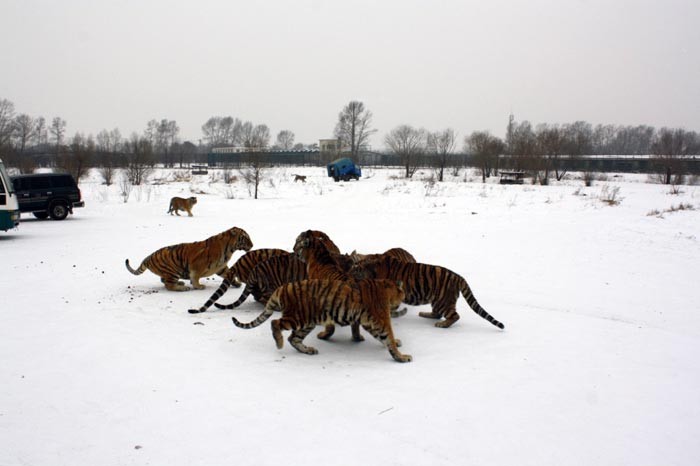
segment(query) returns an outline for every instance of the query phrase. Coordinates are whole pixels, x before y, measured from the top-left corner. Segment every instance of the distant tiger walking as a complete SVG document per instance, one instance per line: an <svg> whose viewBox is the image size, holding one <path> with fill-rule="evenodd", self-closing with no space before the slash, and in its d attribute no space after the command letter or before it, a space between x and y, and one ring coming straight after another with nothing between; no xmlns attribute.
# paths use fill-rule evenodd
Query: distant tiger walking
<svg viewBox="0 0 700 466"><path fill-rule="evenodd" d="M168 213L171 215L174 213L180 217L179 210L186 211L190 217L193 216L191 209L197 202L197 197L190 197L186 199L178 197L173 197L170 202Z"/></svg>

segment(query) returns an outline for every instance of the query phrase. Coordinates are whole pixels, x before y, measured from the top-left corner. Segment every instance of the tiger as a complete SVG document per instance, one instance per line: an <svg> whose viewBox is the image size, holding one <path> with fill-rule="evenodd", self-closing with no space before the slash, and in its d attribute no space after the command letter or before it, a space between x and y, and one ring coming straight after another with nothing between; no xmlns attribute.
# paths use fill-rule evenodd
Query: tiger
<svg viewBox="0 0 700 466"><path fill-rule="evenodd" d="M233 254L237 250L250 250L253 244L248 234L242 228L234 227L200 242L182 243L165 247L157 250L145 258L136 271L131 267L128 259L124 262L128 271L135 275L140 275L147 269L159 276L166 289L173 291L185 291L189 289L180 279L189 279L194 289L204 289L204 285L199 283L200 279L214 274L223 275L227 268L227 264Z"/></svg>
<svg viewBox="0 0 700 466"><path fill-rule="evenodd" d="M225 278L222 284L203 306L198 309L189 309L188 313L198 313L205 312L212 304L221 309L232 309L241 305L245 300L252 293L256 301L266 304L274 290L284 284L302 280L307 278L306 271L306 265L292 254L287 253L271 257L258 263L247 277L245 287L239 298L233 304L223 305L216 303L230 286L230 282Z"/></svg>
<svg viewBox="0 0 700 466"><path fill-rule="evenodd" d="M500 329L504 329L504 324L495 319L483 309L474 296L466 280L458 274L446 268L434 265L419 263L410 263L399 261L391 257L385 257L377 260L364 262L354 266L350 273L357 279L376 278L384 278L403 281L406 297L404 302L411 305L431 304L432 308L431 312L420 312L419 316L426 318L438 319L445 318L435 323L436 327L445 328L449 327L461 318L455 309L460 292L473 311L486 320Z"/></svg>
<svg viewBox="0 0 700 466"><path fill-rule="evenodd" d="M179 210L186 211L190 217L193 216L191 211L192 207L197 203L197 197L190 197L186 199L178 197L173 197L170 201L169 209L167 213L171 215L174 213L180 217Z"/></svg>
<svg viewBox="0 0 700 466"><path fill-rule="evenodd" d="M241 286L241 283L245 283L249 275L257 264L274 256L281 255L289 255L290 253L282 249L270 248L259 249L248 252L239 258L229 270L225 277L230 281L230 286L237 288Z"/></svg>
<svg viewBox="0 0 700 466"><path fill-rule="evenodd" d="M340 251L336 244L332 241L328 235L323 232L316 230L307 230L307 231L300 233L297 237L295 241L295 247L294 252L298 254L297 246L304 238L309 237L315 238L318 241L325 246L326 249L332 254L340 254Z"/></svg>
<svg viewBox="0 0 700 466"><path fill-rule="evenodd" d="M360 254L354 251L349 255L353 265L363 261L370 261L380 259L386 256L389 256L404 262L416 263L415 257L403 248L392 248L381 254Z"/></svg>
<svg viewBox="0 0 700 466"><path fill-rule="evenodd" d="M306 176L302 175L294 174L294 182L301 181L302 183L306 183Z"/></svg>
<svg viewBox="0 0 700 466"><path fill-rule="evenodd" d="M326 246L330 240L325 234L313 230L309 230L300 234L295 241L294 250L300 259L306 263L307 269L307 275L309 279L341 280L348 283L352 286L355 281L354 277L347 272L344 268L340 266L334 257L340 254L333 254ZM333 323L329 321L324 330L316 336L320 339L327 340L333 335L335 328ZM351 325L352 336L354 341L363 341L364 339L360 333L359 329L360 325L356 322Z"/></svg>
<svg viewBox="0 0 700 466"><path fill-rule="evenodd" d="M278 350L284 346L282 330L293 330L287 341L300 352L311 355L318 354L318 349L303 344L303 340L316 326L333 322L343 326L355 323L359 324L386 347L395 361L402 362L412 362L412 356L399 352L400 340L394 338L391 317L398 317L406 312L395 312L405 296L401 282L396 282L389 280L360 280L355 288L339 280L316 280L308 279L280 286L272 295L263 311L256 319L249 323L242 323L233 316L232 321L239 328L248 329L257 327L270 318L274 311L282 311L282 317L271 322L272 333Z"/></svg>

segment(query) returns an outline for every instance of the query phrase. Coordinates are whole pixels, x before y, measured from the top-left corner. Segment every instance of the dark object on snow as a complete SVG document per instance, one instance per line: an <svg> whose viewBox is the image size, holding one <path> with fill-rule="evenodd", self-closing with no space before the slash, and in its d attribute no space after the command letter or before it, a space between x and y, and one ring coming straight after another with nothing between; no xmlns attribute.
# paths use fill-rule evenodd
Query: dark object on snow
<svg viewBox="0 0 700 466"><path fill-rule="evenodd" d="M69 174L60 174L48 173L44 174L20 175L11 177L14 188L17 195L21 212L32 212L36 218L45 219L50 216L53 220L64 220L75 207L84 207L84 202L81 197L81 193L73 177Z"/></svg>
<svg viewBox="0 0 700 466"><path fill-rule="evenodd" d="M524 172L520 171L501 171L500 174L501 175L499 183L502 184L523 184L524 180Z"/></svg>
<svg viewBox="0 0 700 466"><path fill-rule="evenodd" d="M327 169L328 176L333 178L336 182L340 180L349 181L347 180L353 179L358 180L361 175L361 169L357 166L354 163L350 158L340 158L328 164Z"/></svg>

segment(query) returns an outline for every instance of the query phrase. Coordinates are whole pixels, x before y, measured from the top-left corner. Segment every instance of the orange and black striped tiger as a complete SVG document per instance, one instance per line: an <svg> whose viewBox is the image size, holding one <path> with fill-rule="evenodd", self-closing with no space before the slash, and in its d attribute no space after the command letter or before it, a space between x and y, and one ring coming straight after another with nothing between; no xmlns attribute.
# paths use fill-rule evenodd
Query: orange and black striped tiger
<svg viewBox="0 0 700 466"><path fill-rule="evenodd" d="M365 261L370 261L380 259L387 256L392 257L400 261L414 263L416 262L415 258L409 252L402 248L392 248L380 254L360 254L354 251L349 255L354 265L355 264Z"/></svg>
<svg viewBox="0 0 700 466"><path fill-rule="evenodd" d="M229 287L240 287L240 280L246 283L255 267L260 263L274 257L292 257L293 255L286 251L279 249L259 249L248 252L242 256L222 275L223 279L222 283L219 287L204 304L198 309L189 309L188 313L199 313L204 312L213 304L225 294ZM260 296L255 288L253 291L255 300L259 300Z"/></svg>
<svg viewBox="0 0 700 466"><path fill-rule="evenodd" d="M270 248L259 249L248 252L239 258L229 269L226 276L233 287L241 287L241 282L245 283L249 275L258 263L278 255L289 255L290 253L282 249Z"/></svg>
<svg viewBox="0 0 700 466"><path fill-rule="evenodd" d="M434 325L445 328L450 326L460 318L455 309L460 292L472 310L480 316L502 330L505 326L485 311L476 300L466 280L458 274L444 267L420 263L410 263L399 261L391 257L385 257L379 260L363 262L354 267L351 272L357 279L374 278L384 278L403 281L406 296L404 302L411 305L431 304L432 312L419 312L420 317L438 319L445 318Z"/></svg>
<svg viewBox="0 0 700 466"><path fill-rule="evenodd" d="M340 254L340 251L336 244L334 243L326 233L316 230L308 230L298 235L295 241L295 247L294 252L298 253L296 246L299 242L305 238L314 238L319 242L332 254Z"/></svg>
<svg viewBox="0 0 700 466"><path fill-rule="evenodd" d="M187 243L182 243L158 249L144 259L136 271L131 267L128 258L125 262L126 268L132 273L136 275L143 273L147 269L159 276L167 289L174 291L184 291L189 289L179 279L189 279L194 289L203 289L204 285L199 283L200 279L214 274L223 275L227 268L228 262L236 250L250 250L253 244L246 232L240 228L234 227L202 241Z"/></svg>
<svg viewBox="0 0 700 466"><path fill-rule="evenodd" d="M271 257L258 263L246 279L246 286L237 300L233 304L223 305L216 303L230 286L230 282L225 279L221 285L205 304L198 309L189 309L189 313L198 313L205 312L212 304L221 309L232 309L241 305L251 293L256 301L266 304L270 296L278 287L287 283L299 281L307 278L306 273L306 264L293 255L288 253Z"/></svg>
<svg viewBox="0 0 700 466"><path fill-rule="evenodd" d="M289 254L272 257L258 264L253 270L249 276L244 289L237 301L228 305L222 305L215 302L215 306L220 309L232 309L241 305L252 292L255 300L260 302L266 304L273 292L282 285L307 279L306 264L293 255Z"/></svg>
<svg viewBox="0 0 700 466"><path fill-rule="evenodd" d="M186 199L178 197L172 197L169 206L168 213L172 216L173 212L180 217L179 210L186 211L190 217L193 216L191 210L193 206L197 203L197 197L190 197Z"/></svg>
<svg viewBox="0 0 700 466"><path fill-rule="evenodd" d="M394 359L399 362L409 362L413 357L399 353L400 340L394 338L391 322L391 318L404 314L394 312L404 298L404 294L401 283L388 280L361 280L354 288L344 282L335 280L305 280L280 286L271 296L262 314L250 323L242 323L233 316L232 320L236 326L246 329L257 327L270 318L274 311L282 311L282 318L271 321L272 333L278 349L283 347L282 330L293 330L288 340L293 347L303 353L311 355L319 353L316 349L303 344L304 338L318 325L334 322L340 325L359 324L386 347Z"/></svg>
<svg viewBox="0 0 700 466"><path fill-rule="evenodd" d="M327 248L327 242L314 231L309 230L300 234L297 238L294 247L294 251L307 266L307 275L309 279L334 280L343 281L354 287L355 279L345 270L338 263L334 256ZM332 336L335 330L335 325L331 322L326 325L325 330L319 333L316 337L326 340ZM360 334L359 327L359 323L353 323L351 327L352 335L354 341L363 341L364 339Z"/></svg>

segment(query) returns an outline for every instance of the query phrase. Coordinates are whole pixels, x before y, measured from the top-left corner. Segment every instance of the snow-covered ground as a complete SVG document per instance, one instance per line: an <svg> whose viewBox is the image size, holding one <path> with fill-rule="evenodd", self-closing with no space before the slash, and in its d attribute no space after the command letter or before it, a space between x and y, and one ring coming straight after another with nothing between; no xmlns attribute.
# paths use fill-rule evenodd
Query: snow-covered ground
<svg viewBox="0 0 700 466"><path fill-rule="evenodd" d="M0 465L209 465L230 464L387 465L696 465L700 463L700 292L700 187L684 186L680 195L638 176L612 177L587 188L577 179L550 186L503 186L461 176L443 183L429 183L427 170L406 182L398 170L366 169L360 182L334 183L321 168L273 169L255 201L241 181L229 187L201 175L196 180L135 188L124 204L117 185L107 188L94 178L80 184L87 205L63 222L39 221L25 215L19 229L0 235L2 310L0 333ZM400 245L421 261L445 266L465 276L483 307L507 327L502 331L475 315L461 297L458 306L462 319L449 329L436 328L409 306L409 313L392 323L413 363L397 364L375 339L351 343L349 328L340 328L329 343L308 337L321 354L307 357L288 345L277 351L267 325L247 331L233 327L230 316L251 321L263 308L251 298L239 310L190 315L186 309L201 306L220 283L218 276L205 280L206 290L168 292L151 272L136 277L125 270L124 258L136 264L158 247L207 237L234 226L245 228L257 248L276 247L291 250L296 235L305 229L325 230L343 251L378 252ZM165 214L172 195L199 197L192 219ZM599 199L604 186L619 187L620 205L609 206ZM293 183L293 173L307 174L308 183ZM662 213L682 203L696 209ZM230 290L222 300L231 303L241 291Z"/></svg>

